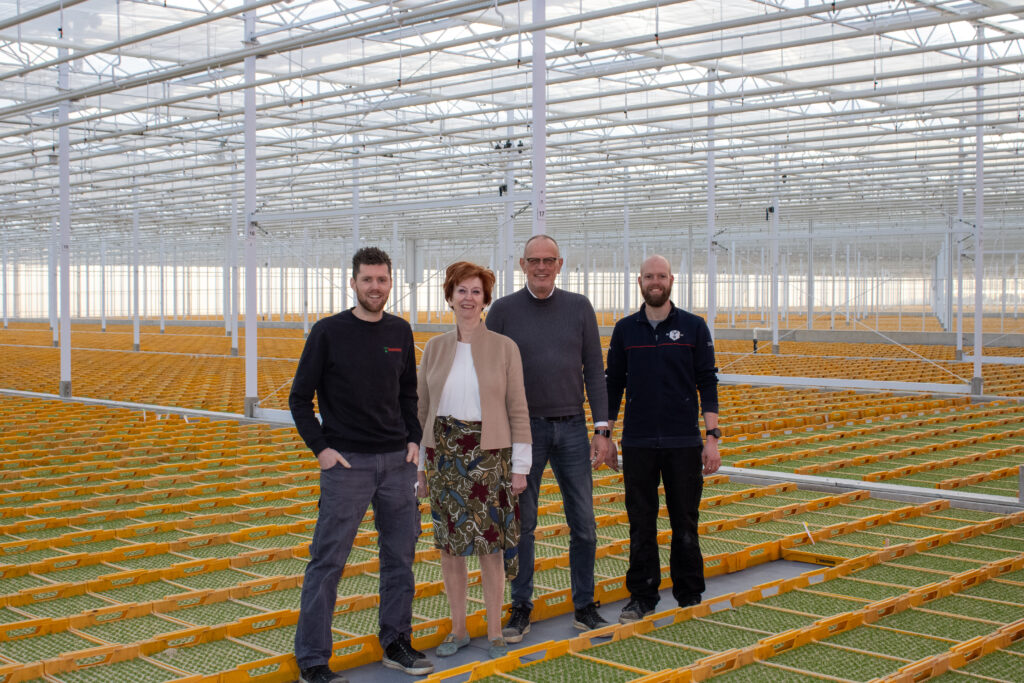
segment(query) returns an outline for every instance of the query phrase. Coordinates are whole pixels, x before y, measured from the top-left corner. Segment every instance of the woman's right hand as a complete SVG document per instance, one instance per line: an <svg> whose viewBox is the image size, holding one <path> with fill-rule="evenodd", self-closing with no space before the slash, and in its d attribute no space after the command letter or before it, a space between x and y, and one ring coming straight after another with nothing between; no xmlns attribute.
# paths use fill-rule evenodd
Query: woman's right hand
<svg viewBox="0 0 1024 683"><path fill-rule="evenodd" d="M420 470L417 474L416 494L420 498L426 498L429 494L429 489L427 483L425 471Z"/></svg>

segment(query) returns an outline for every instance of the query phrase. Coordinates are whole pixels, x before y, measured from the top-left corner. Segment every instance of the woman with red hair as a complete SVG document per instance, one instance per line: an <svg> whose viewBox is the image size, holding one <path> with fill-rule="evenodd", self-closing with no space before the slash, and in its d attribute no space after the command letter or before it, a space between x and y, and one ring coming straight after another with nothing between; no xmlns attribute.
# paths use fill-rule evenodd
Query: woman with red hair
<svg viewBox="0 0 1024 683"><path fill-rule="evenodd" d="M484 307L490 303L495 277L492 271L462 260L447 267L444 290L446 300L455 313L456 328L427 342L418 374L418 416L424 432L418 484L420 496L430 495L435 547L441 550L442 573L451 612L452 630L437 649L437 656L450 656L469 643L466 621L468 571L465 558L471 554L479 557L491 658L508 653L500 622L506 576L514 577L518 569L519 511L516 497L524 490L532 461L530 426L519 347L509 338L486 329L481 320Z"/></svg>

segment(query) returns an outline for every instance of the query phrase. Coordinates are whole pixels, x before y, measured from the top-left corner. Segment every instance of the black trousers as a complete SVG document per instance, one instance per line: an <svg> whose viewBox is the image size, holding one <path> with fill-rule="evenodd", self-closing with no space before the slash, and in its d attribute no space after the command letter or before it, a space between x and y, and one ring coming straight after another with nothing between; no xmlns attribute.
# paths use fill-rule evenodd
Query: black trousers
<svg viewBox="0 0 1024 683"><path fill-rule="evenodd" d="M703 484L701 446L679 448L622 448L622 460L626 498L625 503L630 526L630 563L626 578L626 585L632 597L650 604L658 603L661 580L657 522L659 509L658 480L664 481L667 507L672 531L670 565L674 596L680 604L699 596L704 590L703 561L698 538L698 514Z"/></svg>

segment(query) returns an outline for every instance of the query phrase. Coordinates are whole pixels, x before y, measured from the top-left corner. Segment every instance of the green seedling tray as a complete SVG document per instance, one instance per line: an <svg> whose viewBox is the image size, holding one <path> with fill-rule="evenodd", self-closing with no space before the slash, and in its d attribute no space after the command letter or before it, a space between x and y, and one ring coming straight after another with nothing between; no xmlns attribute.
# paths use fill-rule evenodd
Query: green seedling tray
<svg viewBox="0 0 1024 683"><path fill-rule="evenodd" d="M66 631L62 631L43 635L0 642L0 655L16 662L26 663L55 658L69 652L97 647L98 644Z"/></svg>
<svg viewBox="0 0 1024 683"><path fill-rule="evenodd" d="M919 587L949 578L947 573L937 573L884 563L857 572L850 578L909 587Z"/></svg>
<svg viewBox="0 0 1024 683"><path fill-rule="evenodd" d="M234 601L229 600L165 612L165 615L198 626L210 626L230 623L246 617L264 613L260 611Z"/></svg>
<svg viewBox="0 0 1024 683"><path fill-rule="evenodd" d="M183 593L187 590L163 581L155 581L148 583L135 585L104 591L102 595L111 600L115 600L122 603L131 603L155 601L168 596Z"/></svg>
<svg viewBox="0 0 1024 683"><path fill-rule="evenodd" d="M905 589L899 587L842 577L838 577L822 584L806 589L810 592L829 594L859 598L871 601L879 600L904 594Z"/></svg>
<svg viewBox="0 0 1024 683"><path fill-rule="evenodd" d="M794 590L789 592L774 596L761 600L758 604L764 606L781 608L795 611L810 615L822 617L854 611L863 607L868 603L828 596L801 590Z"/></svg>
<svg viewBox="0 0 1024 683"><path fill-rule="evenodd" d="M57 599L20 606L18 609L39 617L62 617L74 615L104 607L109 607L112 603L92 595L83 594L75 596Z"/></svg>
<svg viewBox="0 0 1024 683"><path fill-rule="evenodd" d="M754 644L769 633L765 631L755 631L700 619L693 619L653 630L646 635L650 637L682 645L714 651L723 651L734 648L741 648Z"/></svg>
<svg viewBox="0 0 1024 683"><path fill-rule="evenodd" d="M759 662L755 662L713 678L714 683L822 683L823 678L801 673Z"/></svg>
<svg viewBox="0 0 1024 683"><path fill-rule="evenodd" d="M150 614L134 618L116 620L80 629L84 633L90 636L110 643L129 644L143 641L161 635L186 629L188 626L173 622L155 615Z"/></svg>
<svg viewBox="0 0 1024 683"><path fill-rule="evenodd" d="M782 665L809 672L827 675L855 681L868 681L894 672L907 663L907 660L893 660L836 648L820 643L810 643L770 658L773 664Z"/></svg>
<svg viewBox="0 0 1024 683"><path fill-rule="evenodd" d="M85 668L61 674L52 678L63 683L111 683L115 681L131 681L135 683L160 683L181 678L180 674L175 673L144 659L138 658L115 663Z"/></svg>
<svg viewBox="0 0 1024 683"><path fill-rule="evenodd" d="M863 626L839 634L828 639L827 643L893 656L906 658L914 661L945 652L956 642L907 633L902 633L870 626Z"/></svg>
<svg viewBox="0 0 1024 683"><path fill-rule="evenodd" d="M686 666L703 657L706 653L679 646L664 644L636 636L590 648L582 653L589 657L626 665L654 672Z"/></svg>
<svg viewBox="0 0 1024 683"><path fill-rule="evenodd" d="M925 609L942 612L956 616L964 616L1007 624L1024 618L1024 605L1012 605L994 602L962 595L950 595L920 606Z"/></svg>
<svg viewBox="0 0 1024 683"><path fill-rule="evenodd" d="M294 558L283 559L264 562L249 565L245 567L245 571L267 577L276 576L290 576L303 575L308 564L305 560Z"/></svg>
<svg viewBox="0 0 1024 683"><path fill-rule="evenodd" d="M1011 681L1015 682L1024 680L1024 656L1005 652L996 651L978 659L963 667L961 671L1004 681Z"/></svg>
<svg viewBox="0 0 1024 683"><path fill-rule="evenodd" d="M204 674L208 675L230 670L246 663L266 658L266 654L241 643L226 640L217 640L188 647L166 649L152 655L153 659L191 673Z"/></svg>
<svg viewBox="0 0 1024 683"><path fill-rule="evenodd" d="M996 630L995 626L981 622L967 620L945 615L922 612L916 609L911 609L886 617L874 623L876 626L925 635L931 635L962 642L981 635L986 635Z"/></svg>
<svg viewBox="0 0 1024 683"><path fill-rule="evenodd" d="M641 677L641 674L575 656L570 653L562 656L530 664L509 672L513 677L535 683L564 683L568 681L588 681L592 683L622 683Z"/></svg>
<svg viewBox="0 0 1024 683"><path fill-rule="evenodd" d="M720 623L740 626L759 630L774 634L809 625L815 621L816 617L802 615L770 609L756 604L747 604L735 609L731 609L706 616L706 619Z"/></svg>
<svg viewBox="0 0 1024 683"><path fill-rule="evenodd" d="M908 567L914 567L953 574L971 570L979 568L982 564L978 562L956 559L948 556L939 556L928 553L917 554L891 560L891 564Z"/></svg>
<svg viewBox="0 0 1024 683"><path fill-rule="evenodd" d="M250 645L254 645L279 654L286 654L294 651L296 626L292 625L267 630L242 636L236 639Z"/></svg>
<svg viewBox="0 0 1024 683"><path fill-rule="evenodd" d="M995 580L990 580L972 588L964 591L963 595L990 599L1013 603L1020 605L1024 605L1024 585L1020 585L1012 583Z"/></svg>

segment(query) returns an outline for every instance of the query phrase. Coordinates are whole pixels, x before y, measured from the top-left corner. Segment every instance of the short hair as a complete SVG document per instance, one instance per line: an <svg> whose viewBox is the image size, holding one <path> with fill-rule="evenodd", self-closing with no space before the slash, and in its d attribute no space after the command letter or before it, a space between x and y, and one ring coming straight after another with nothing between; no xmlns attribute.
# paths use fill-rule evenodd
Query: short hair
<svg viewBox="0 0 1024 683"><path fill-rule="evenodd" d="M389 276L391 273L391 260L387 253L381 249L376 247L364 247L355 252L352 258L352 276L354 280L358 276L360 265L387 265Z"/></svg>
<svg viewBox="0 0 1024 683"><path fill-rule="evenodd" d="M494 274L491 270L467 261L459 261L447 266L446 275L443 286L444 295L447 302L452 299L456 285L474 277L479 277L482 284L484 301L484 305L489 305L492 299L492 290L496 279Z"/></svg>
<svg viewBox="0 0 1024 683"><path fill-rule="evenodd" d="M523 253L525 257L526 250L530 243L536 240L541 239L546 239L553 243L556 248L560 252L560 248L557 241L549 235L541 233L531 236L525 243L523 249Z"/></svg>

